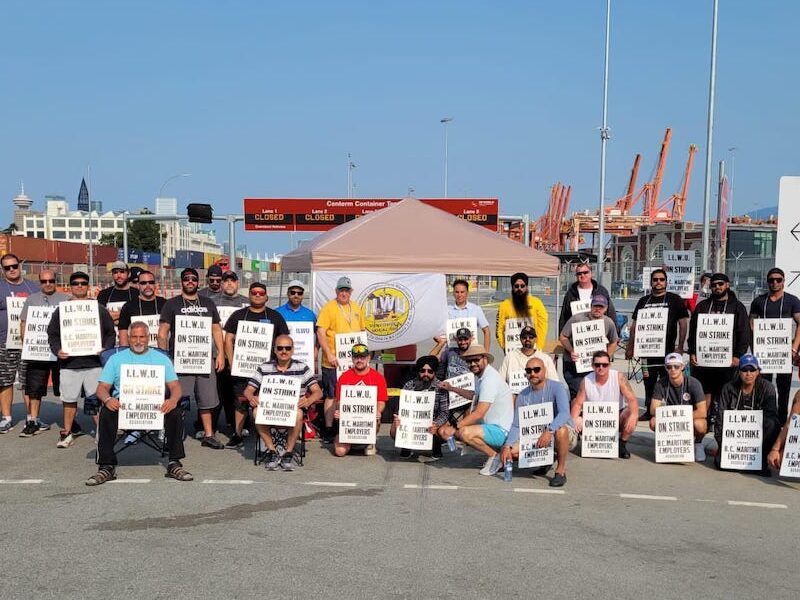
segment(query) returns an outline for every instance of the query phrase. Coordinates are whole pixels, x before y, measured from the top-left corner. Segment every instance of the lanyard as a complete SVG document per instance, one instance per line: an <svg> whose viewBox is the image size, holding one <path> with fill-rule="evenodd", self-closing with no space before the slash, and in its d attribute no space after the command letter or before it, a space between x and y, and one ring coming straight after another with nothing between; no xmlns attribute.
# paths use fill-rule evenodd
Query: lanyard
<svg viewBox="0 0 800 600"><path fill-rule="evenodd" d="M767 319L767 305L769 297L769 294L767 294L764 300L763 317ZM778 319L783 317L782 313L785 294L781 294L781 300L779 308L779 312Z"/></svg>

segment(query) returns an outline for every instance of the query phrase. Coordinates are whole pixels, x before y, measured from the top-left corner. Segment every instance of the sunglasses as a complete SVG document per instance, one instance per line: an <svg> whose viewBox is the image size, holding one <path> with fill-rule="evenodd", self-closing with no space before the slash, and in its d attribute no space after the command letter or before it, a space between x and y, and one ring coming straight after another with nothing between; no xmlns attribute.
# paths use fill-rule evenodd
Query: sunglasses
<svg viewBox="0 0 800 600"><path fill-rule="evenodd" d="M671 365L665 365L665 369L668 370L679 370L683 368L683 366L681 365L669 364Z"/></svg>
<svg viewBox="0 0 800 600"><path fill-rule="evenodd" d="M3 269L6 271L14 270L19 268L19 263L14 263L16 264L8 265L3 265Z"/></svg>
<svg viewBox="0 0 800 600"><path fill-rule="evenodd" d="M155 280L151 280L143 281L145 280L140 280L139 283L141 285L153 285L155 284Z"/></svg>
<svg viewBox="0 0 800 600"><path fill-rule="evenodd" d="M302 296L304 293L304 291L302 290L291 290L287 293L290 295Z"/></svg>
<svg viewBox="0 0 800 600"><path fill-rule="evenodd" d="M250 291L250 294L254 296L265 296L266 294L267 293L263 290L255 289Z"/></svg>
<svg viewBox="0 0 800 600"><path fill-rule="evenodd" d="M89 285L88 281L74 281L76 282L71 282L70 285L76 287L82 287L87 286Z"/></svg>
<svg viewBox="0 0 800 600"><path fill-rule="evenodd" d="M426 367L419 369L419 372L422 373L433 373L435 372L431 369L427 367Z"/></svg>
<svg viewBox="0 0 800 600"><path fill-rule="evenodd" d="M774 277L776 278L769 278L767 279L768 283L780 283L784 281L784 279L779 277Z"/></svg>
<svg viewBox="0 0 800 600"><path fill-rule="evenodd" d="M587 275L591 272L589 271L578 271L577 273L576 271L576 276Z"/></svg>
<svg viewBox="0 0 800 600"><path fill-rule="evenodd" d="M513 287L513 289L523 289L527 288L527 285L525 284L515 284Z"/></svg>
<svg viewBox="0 0 800 600"><path fill-rule="evenodd" d="M654 277L650 280L653 282L665 282L666 280L666 278L662 277Z"/></svg>
<svg viewBox="0 0 800 600"><path fill-rule="evenodd" d="M473 357L465 359L465 362L468 364L476 363L480 361L482 357Z"/></svg>
<svg viewBox="0 0 800 600"><path fill-rule="evenodd" d="M41 279L38 281L42 284L52 284L56 283L56 279Z"/></svg>
<svg viewBox="0 0 800 600"><path fill-rule="evenodd" d="M275 345L276 351L289 351L293 349L293 346L289 345L289 346Z"/></svg>
<svg viewBox="0 0 800 600"><path fill-rule="evenodd" d="M740 371L746 373L753 373L757 371L758 370L754 367L749 366L742 368L741 367Z"/></svg>
<svg viewBox="0 0 800 600"><path fill-rule="evenodd" d="M220 277L209 277L208 280L211 283L220 283L222 280L222 278Z"/></svg>
<svg viewBox="0 0 800 600"><path fill-rule="evenodd" d="M190 276L188 277L183 277L182 280L184 282L197 282L200 280L196 277Z"/></svg>
<svg viewBox="0 0 800 600"><path fill-rule="evenodd" d="M726 283L727 282L721 281L716 281L718 282L713 282L710 284L712 288L713 287L724 287Z"/></svg>
<svg viewBox="0 0 800 600"><path fill-rule="evenodd" d="M526 367L524 370L527 375L536 374L540 373L541 372L543 368L539 366L535 367L529 368Z"/></svg>
<svg viewBox="0 0 800 600"><path fill-rule="evenodd" d="M593 365L594 368L608 368L610 365L611 364L607 362L603 363L594 362Z"/></svg>

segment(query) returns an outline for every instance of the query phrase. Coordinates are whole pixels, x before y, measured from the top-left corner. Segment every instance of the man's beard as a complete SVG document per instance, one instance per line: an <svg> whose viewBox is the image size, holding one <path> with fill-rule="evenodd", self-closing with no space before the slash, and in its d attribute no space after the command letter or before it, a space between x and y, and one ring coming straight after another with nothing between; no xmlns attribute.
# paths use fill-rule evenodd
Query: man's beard
<svg viewBox="0 0 800 600"><path fill-rule="evenodd" d="M427 381L418 376L414 382L414 391L424 391L430 389L432 384L433 380Z"/></svg>
<svg viewBox="0 0 800 600"><path fill-rule="evenodd" d="M517 316L528 319L530 316L527 294L527 292L521 293L517 292L513 292L511 297L514 310Z"/></svg>

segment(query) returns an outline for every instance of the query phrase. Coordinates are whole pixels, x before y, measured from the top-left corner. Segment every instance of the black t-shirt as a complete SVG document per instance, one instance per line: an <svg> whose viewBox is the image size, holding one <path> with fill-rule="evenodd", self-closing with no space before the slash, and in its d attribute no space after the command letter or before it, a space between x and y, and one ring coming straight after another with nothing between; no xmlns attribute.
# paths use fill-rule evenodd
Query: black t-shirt
<svg viewBox="0 0 800 600"><path fill-rule="evenodd" d="M166 301L162 309L160 316L160 322L169 324L171 333L170 337L169 346L170 355L174 355L175 323L176 315L196 316L201 317L211 317L212 321L212 325L220 323L220 316L214 303L211 299L199 295L193 300L185 299L182 294ZM216 347L212 342L212 355L216 356Z"/></svg>
<svg viewBox="0 0 800 600"><path fill-rule="evenodd" d="M678 321L683 318L689 318L690 314L683 299L675 293L668 292L662 297L655 297L649 294L639 299L632 314L632 320L636 320L639 310L645 308L653 308L668 307L666 338L666 354L671 353L677 341L678 327ZM648 364L658 364L663 365L663 359L659 358L648 358Z"/></svg>
<svg viewBox="0 0 800 600"><path fill-rule="evenodd" d="M273 332L273 346L276 338L280 335L289 335L289 330L285 320L278 312L266 306L264 312L253 312L247 307L234 311L226 322L224 329L226 333L236 334L239 321L247 321L265 323L270 323L274 325Z"/></svg>
<svg viewBox="0 0 800 600"><path fill-rule="evenodd" d="M692 405L694 408L700 402L704 400L704 392L701 384L696 378L684 375L684 381L682 385L677 387L672 385L667 377L663 377L657 382L653 392L652 400L657 400L668 406L683 405Z"/></svg>
<svg viewBox="0 0 800 600"><path fill-rule="evenodd" d="M752 302L750 308L750 316L754 318L790 318L795 314L800 313L800 298L792 294L784 293L782 298L774 302L770 300L768 294L763 294L755 298Z"/></svg>
<svg viewBox="0 0 800 600"><path fill-rule="evenodd" d="M139 297L139 292L137 289L130 287L124 290L120 290L113 286L105 288L98 293L97 300L99 304L105 306L110 302L127 302Z"/></svg>
<svg viewBox="0 0 800 600"><path fill-rule="evenodd" d="M133 317L145 315L160 315L167 299L157 296L152 300L148 301L140 296L134 300L127 302L120 311L118 323L119 330L126 330L130 325Z"/></svg>

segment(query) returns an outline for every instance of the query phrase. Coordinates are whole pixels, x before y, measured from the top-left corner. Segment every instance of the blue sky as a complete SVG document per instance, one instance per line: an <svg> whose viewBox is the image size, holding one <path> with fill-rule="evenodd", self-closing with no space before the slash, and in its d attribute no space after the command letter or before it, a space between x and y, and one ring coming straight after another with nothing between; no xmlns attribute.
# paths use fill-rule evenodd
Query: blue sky
<svg viewBox="0 0 800 600"><path fill-rule="evenodd" d="M419 197L443 195L443 116L454 117L449 130L449 196L498 196L502 214L542 214L554 181L573 185L572 209L596 208L599 191L599 142L605 1L338 2L5 2L0 30L0 70L4 91L0 99L0 190L4 197L0 223L8 223L20 179L39 209L45 194L65 194L75 207L81 178L91 164L92 197L110 208L152 207L161 184L174 173L192 173L169 184L164 194L177 196L180 203L211 202L217 214L240 213L244 196L346 196L346 154L352 152L357 196L400 197L412 186ZM662 197L678 190L690 142L699 146L687 209L688 219L701 219L712 0L613 0L612 9L607 200L623 195L635 153L643 153L640 184L652 173L665 127L674 128ZM800 135L798 67L800 2L720 0L714 162L731 156L725 150L736 147L734 208L776 205L779 176L799 173L797 140ZM285 234L256 233L238 236L253 251L284 251L290 242Z"/></svg>

